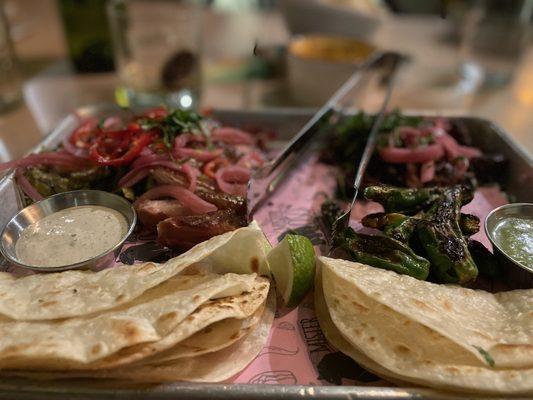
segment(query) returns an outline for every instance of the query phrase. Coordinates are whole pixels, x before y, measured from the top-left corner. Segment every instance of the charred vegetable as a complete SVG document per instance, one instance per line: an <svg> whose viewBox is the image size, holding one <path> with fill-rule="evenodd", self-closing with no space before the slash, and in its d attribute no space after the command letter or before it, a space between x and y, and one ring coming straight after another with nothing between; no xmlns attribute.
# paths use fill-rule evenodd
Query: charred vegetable
<svg viewBox="0 0 533 400"><path fill-rule="evenodd" d="M428 277L430 264L426 259L415 254L413 250L399 241L385 236L359 234L349 228L346 231L343 238L338 238L337 245L349 253L353 258L356 261L376 267L391 270L401 274L409 275L418 279L424 280Z"/></svg>
<svg viewBox="0 0 533 400"><path fill-rule="evenodd" d="M399 273L409 275L419 279L426 279L429 272L429 263L426 259L415 254L410 248L399 241L386 236L376 235L368 235L357 233L351 228L342 229L333 229L334 223L341 213L341 209L333 202L325 202L322 206L322 221L330 234L332 246L342 248L356 261L376 267L395 271Z"/></svg>
<svg viewBox="0 0 533 400"><path fill-rule="evenodd" d="M502 271L496 257L481 243L475 240L470 239L468 242L468 248L472 257L476 264L479 270L480 275L484 276L488 278L494 278L500 276Z"/></svg>
<svg viewBox="0 0 533 400"><path fill-rule="evenodd" d="M419 239L432 265L432 270L437 278L442 282L463 284L474 281L478 274L478 270L468 249L467 243L462 235L459 227L460 209L465 198L469 198L468 190L461 186L455 186L445 190L441 197L434 204L423 219L417 225L417 231Z"/></svg>
<svg viewBox="0 0 533 400"><path fill-rule="evenodd" d="M385 185L376 185L366 187L364 191L364 197L369 200L375 201L381 204L387 213L396 212L416 211L421 209L438 199L441 194L443 189L434 187L430 188L417 189L401 188Z"/></svg>
<svg viewBox="0 0 533 400"><path fill-rule="evenodd" d="M479 232L480 226L480 221L479 217L471 214L467 214L461 213L460 215L459 224L461 232L466 236L470 236L475 234Z"/></svg>

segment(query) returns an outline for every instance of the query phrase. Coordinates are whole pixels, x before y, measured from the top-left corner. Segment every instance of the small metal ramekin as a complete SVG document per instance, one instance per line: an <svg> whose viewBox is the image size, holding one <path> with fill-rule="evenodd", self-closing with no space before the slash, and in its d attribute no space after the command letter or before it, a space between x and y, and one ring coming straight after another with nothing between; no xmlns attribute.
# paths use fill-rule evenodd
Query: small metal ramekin
<svg viewBox="0 0 533 400"><path fill-rule="evenodd" d="M510 203L496 208L489 213L485 220L484 227L486 233L489 239L492 244L494 253L504 270L505 277L508 283L514 287L521 288L529 288L533 287L533 266L524 265L515 260L503 251L499 246L494 237L494 231L498 224L504 219L510 217L524 217L533 219L533 203Z"/></svg>
<svg viewBox="0 0 533 400"><path fill-rule="evenodd" d="M41 272L62 271L72 269L100 269L110 265L118 256L125 241L135 227L137 218L133 205L125 199L117 195L102 191L94 190L80 190L56 194L33 204L19 211L5 226L0 237L0 251L9 262L18 266ZM51 214L67 208L90 205L107 207L120 212L125 218L128 225L127 231L118 243L109 250L90 259L69 265L53 267L42 267L24 264L17 258L15 247L18 239L25 228Z"/></svg>

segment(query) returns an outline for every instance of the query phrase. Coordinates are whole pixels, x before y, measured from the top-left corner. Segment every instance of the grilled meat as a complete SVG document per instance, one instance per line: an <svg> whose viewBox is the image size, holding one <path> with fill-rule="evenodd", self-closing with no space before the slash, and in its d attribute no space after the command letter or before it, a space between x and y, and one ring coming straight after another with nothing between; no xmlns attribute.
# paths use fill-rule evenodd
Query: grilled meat
<svg viewBox="0 0 533 400"><path fill-rule="evenodd" d="M210 213L199 215L177 216L169 218L159 223L157 227L158 240L162 245L183 250L187 250L195 245L212 237L247 225L244 217L238 215L231 210L219 210Z"/></svg>

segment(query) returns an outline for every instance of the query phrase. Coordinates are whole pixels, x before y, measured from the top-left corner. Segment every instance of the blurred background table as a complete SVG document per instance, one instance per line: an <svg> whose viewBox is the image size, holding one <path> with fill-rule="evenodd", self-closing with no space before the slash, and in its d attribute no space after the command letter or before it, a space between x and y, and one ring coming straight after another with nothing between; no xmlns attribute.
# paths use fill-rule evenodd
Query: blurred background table
<svg viewBox="0 0 533 400"><path fill-rule="evenodd" d="M531 41L525 54L517 66L513 81L508 85L495 89L478 90L474 93L458 93L445 84L450 75L456 68L458 60L457 45L446 39L450 33L450 21L435 16L419 15L390 15L367 40L380 48L396 50L410 56L411 62L403 69L394 93L393 105L406 109L429 110L474 115L491 119L508 131L518 144L533 154L533 47ZM6 6L12 25L12 35L24 77L23 100L10 110L0 115L0 161L18 157L40 142L59 120L78 106L104 101L113 102L117 79L115 73L75 74L68 63L68 53L56 0L8 0ZM247 7L243 13L211 10L206 14L204 38L204 77L201 102L202 106L229 109L250 109L294 105L287 96L284 79L245 79L241 76L229 76L227 71L237 71L243 67L242 56L251 56L255 39L261 46L284 45L289 41L290 33L280 12L276 9L261 11Z"/></svg>

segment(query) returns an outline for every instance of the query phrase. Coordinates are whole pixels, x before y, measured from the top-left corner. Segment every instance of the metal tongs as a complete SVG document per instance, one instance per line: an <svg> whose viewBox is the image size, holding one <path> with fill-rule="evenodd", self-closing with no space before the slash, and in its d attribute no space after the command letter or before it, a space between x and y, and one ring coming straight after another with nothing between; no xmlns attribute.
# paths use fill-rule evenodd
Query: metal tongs
<svg viewBox="0 0 533 400"><path fill-rule="evenodd" d="M341 218L343 223L347 223L356 198L361 180L373 150L376 136L382 121L392 90L394 72L402 56L392 52L376 53L358 68L350 77L300 130L275 159L267 163L262 167L254 171L248 185L247 198L247 218L249 222L253 219L253 215L283 180L292 166L302 155L306 146L320 130L319 127L322 121L333 116L341 111L340 102L362 81L365 72L385 61L391 60L390 71L387 77L387 93L371 131L356 177L354 184L356 191L349 210Z"/></svg>

